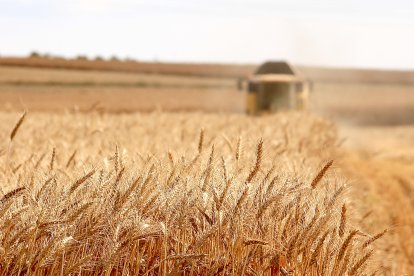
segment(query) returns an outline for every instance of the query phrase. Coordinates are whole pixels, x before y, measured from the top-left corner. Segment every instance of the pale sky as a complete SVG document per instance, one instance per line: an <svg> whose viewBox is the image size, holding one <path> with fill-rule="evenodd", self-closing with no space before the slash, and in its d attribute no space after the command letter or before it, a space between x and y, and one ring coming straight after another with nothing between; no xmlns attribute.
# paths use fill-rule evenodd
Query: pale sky
<svg viewBox="0 0 414 276"><path fill-rule="evenodd" d="M305 65L393 69L414 69L414 1L407 0L214 0L30 0L0 0L0 56L28 55L31 51L71 57L83 54L92 57L98 56L108 57L115 55L121 58L130 57L143 61L216 62L258 63L267 60L285 59L293 63Z"/></svg>

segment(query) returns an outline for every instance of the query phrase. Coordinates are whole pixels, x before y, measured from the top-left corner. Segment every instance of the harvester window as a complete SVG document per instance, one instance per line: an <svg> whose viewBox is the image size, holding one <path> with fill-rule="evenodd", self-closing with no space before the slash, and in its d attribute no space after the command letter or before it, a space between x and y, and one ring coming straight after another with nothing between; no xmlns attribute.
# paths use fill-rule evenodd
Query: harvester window
<svg viewBox="0 0 414 276"><path fill-rule="evenodd" d="M248 92L250 93L254 93L258 92L258 84L253 82L249 82L248 85Z"/></svg>

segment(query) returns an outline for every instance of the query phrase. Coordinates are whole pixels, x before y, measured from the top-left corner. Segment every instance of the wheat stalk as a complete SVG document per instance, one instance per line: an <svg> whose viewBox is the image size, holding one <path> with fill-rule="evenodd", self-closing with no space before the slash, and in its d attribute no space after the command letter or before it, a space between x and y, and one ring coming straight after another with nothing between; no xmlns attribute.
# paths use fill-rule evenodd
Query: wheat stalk
<svg viewBox="0 0 414 276"><path fill-rule="evenodd" d="M363 248L364 248L371 244L382 237L383 236L388 232L388 229L385 229L385 230L375 235L374 236L363 243Z"/></svg>
<svg viewBox="0 0 414 276"><path fill-rule="evenodd" d="M344 203L341 210L341 216L340 225L338 231L339 236L341 237L343 236L345 232L346 222L346 206Z"/></svg>
<svg viewBox="0 0 414 276"><path fill-rule="evenodd" d="M52 170L53 170L55 161L56 153L56 151L55 146L52 151L51 159L49 165L49 169Z"/></svg>
<svg viewBox="0 0 414 276"><path fill-rule="evenodd" d="M250 183L257 174L259 172L262 160L263 150L263 140L261 139L258 144L257 146L256 157L256 161L254 166L247 178L246 181L246 183Z"/></svg>
<svg viewBox="0 0 414 276"><path fill-rule="evenodd" d="M346 251L350 245L355 235L359 233L359 231L358 230L354 230L350 232L347 237L343 242L338 252L334 267L337 267L343 258L344 258Z"/></svg>
<svg viewBox="0 0 414 276"><path fill-rule="evenodd" d="M372 255L373 253L373 251L370 251L367 253L353 265L349 271L349 275L357 275L357 271L365 264Z"/></svg>
<svg viewBox="0 0 414 276"><path fill-rule="evenodd" d="M331 161L328 161L315 177L312 181L311 184L312 189L315 189L318 184L322 179L328 170L332 165L333 164L333 160L329 160Z"/></svg>
<svg viewBox="0 0 414 276"><path fill-rule="evenodd" d="M13 140L15 137L25 118L27 113L26 112L25 110L24 112L21 116L18 121L15 125L10 135L10 141L14 141Z"/></svg>
<svg viewBox="0 0 414 276"><path fill-rule="evenodd" d="M198 152L200 155L203 149L204 135L204 130L203 127L200 131L198 145Z"/></svg>
<svg viewBox="0 0 414 276"><path fill-rule="evenodd" d="M237 142L235 157L235 158L238 162L241 158L242 154L242 139L240 135Z"/></svg>
<svg viewBox="0 0 414 276"><path fill-rule="evenodd" d="M78 187L91 177L92 177L95 172L95 170L94 169L73 183L69 190L69 192L70 194L74 192Z"/></svg>
<svg viewBox="0 0 414 276"><path fill-rule="evenodd" d="M68 168L73 161L76 155L77 151L78 150L74 150L72 154L68 159L67 163L66 164L66 168Z"/></svg>
<svg viewBox="0 0 414 276"><path fill-rule="evenodd" d="M21 187L17 188L11 191L6 194L0 199L0 203L2 204L8 200L9 199L13 197L15 197L21 194L25 189L25 187Z"/></svg>

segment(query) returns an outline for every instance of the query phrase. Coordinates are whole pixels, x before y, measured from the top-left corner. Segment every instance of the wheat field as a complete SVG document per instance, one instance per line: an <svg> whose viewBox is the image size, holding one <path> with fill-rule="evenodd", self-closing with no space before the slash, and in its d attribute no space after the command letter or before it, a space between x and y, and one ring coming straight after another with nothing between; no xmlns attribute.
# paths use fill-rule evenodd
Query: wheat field
<svg viewBox="0 0 414 276"><path fill-rule="evenodd" d="M333 123L308 114L288 113L258 117L239 115L188 113L104 114L94 111L87 113L5 113L1 113L0 176L2 181L0 203L0 271L2 275L18 274L147 275L214 275L369 275L381 272L382 251L375 246L387 230L379 229L371 233L362 230L356 218L359 212L353 203L348 180L336 161L339 157L337 132Z"/></svg>

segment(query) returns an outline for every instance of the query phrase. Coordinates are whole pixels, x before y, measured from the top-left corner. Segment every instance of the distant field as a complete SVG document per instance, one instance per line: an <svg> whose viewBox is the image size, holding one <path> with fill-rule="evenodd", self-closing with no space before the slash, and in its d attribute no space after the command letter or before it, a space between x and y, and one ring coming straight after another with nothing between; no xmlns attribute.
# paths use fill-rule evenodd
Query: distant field
<svg viewBox="0 0 414 276"><path fill-rule="evenodd" d="M169 75L116 72L44 69L21 67L0 66L0 109L9 110L19 110L23 109L49 111L54 110L77 109L86 110L93 106L109 111L115 112L128 111L149 111L157 109L172 110L194 110L243 112L244 103L244 94L236 90L236 79Z"/></svg>
<svg viewBox="0 0 414 276"><path fill-rule="evenodd" d="M174 75L195 76L218 77L226 77L235 78L248 75L255 69L256 65L243 65L221 64L208 64L186 63L173 63L151 62L119 61L105 61L83 60L48 59L46 58L0 58L0 65L9 66L44 68L65 69L107 71L129 72L151 74L165 74Z"/></svg>
<svg viewBox="0 0 414 276"><path fill-rule="evenodd" d="M379 125L402 124L414 124L414 85L393 83L395 84L380 84L349 82L316 82L311 96L312 110L326 116L347 124L372 124Z"/></svg>
<svg viewBox="0 0 414 276"><path fill-rule="evenodd" d="M67 69L87 71L104 71L127 72L152 74L213 77L228 78L233 78L246 77L254 72L259 64L210 64L188 63L137 62L138 61L115 61L93 60L71 60L55 58L8 58L4 57L0 59L0 66L9 66L60 69ZM296 68L312 80L319 82L323 82L327 81L334 82L353 82L376 83L409 84L414 84L414 72L406 71L388 71L360 69L341 69L301 66L300 65Z"/></svg>
<svg viewBox="0 0 414 276"><path fill-rule="evenodd" d="M94 86L147 87L170 88L196 88L200 89L211 88L234 88L237 82L232 78L221 78L168 75L120 72L104 71L87 71L68 69L33 68L28 67L0 66L0 84L14 86L75 86L79 87L86 86Z"/></svg>
<svg viewBox="0 0 414 276"><path fill-rule="evenodd" d="M148 111L159 109L172 111L187 110L222 111L227 112L244 112L246 94L237 90L237 77L213 77L188 75L114 71L22 67L16 66L0 66L0 109L9 110L50 110L75 109L86 110L93 106L109 111L118 112ZM348 124L360 123L365 124L407 124L414 123L414 84L410 84L409 73L401 82L397 82L404 74L389 73L388 77L382 77L386 72L365 72L361 75L366 77L364 82L355 70L353 77L349 70L341 73L336 70L323 73L325 69L311 69L313 88L310 98L310 107L312 111ZM206 66L205 70L212 70L211 66ZM175 65L179 70L181 65ZM93 65L93 62L84 64Z"/></svg>
<svg viewBox="0 0 414 276"><path fill-rule="evenodd" d="M18 110L27 109L33 111L54 111L77 110L84 111L92 108L106 111L115 112L151 111L158 110L181 111L195 110L233 112L243 112L244 108L244 95L234 90L220 89L208 90L204 90L188 88L164 89L155 88L113 87L64 87L60 86L56 87L44 86L29 87L21 86L17 88L14 86L4 86L0 88L0 108L4 110Z"/></svg>

